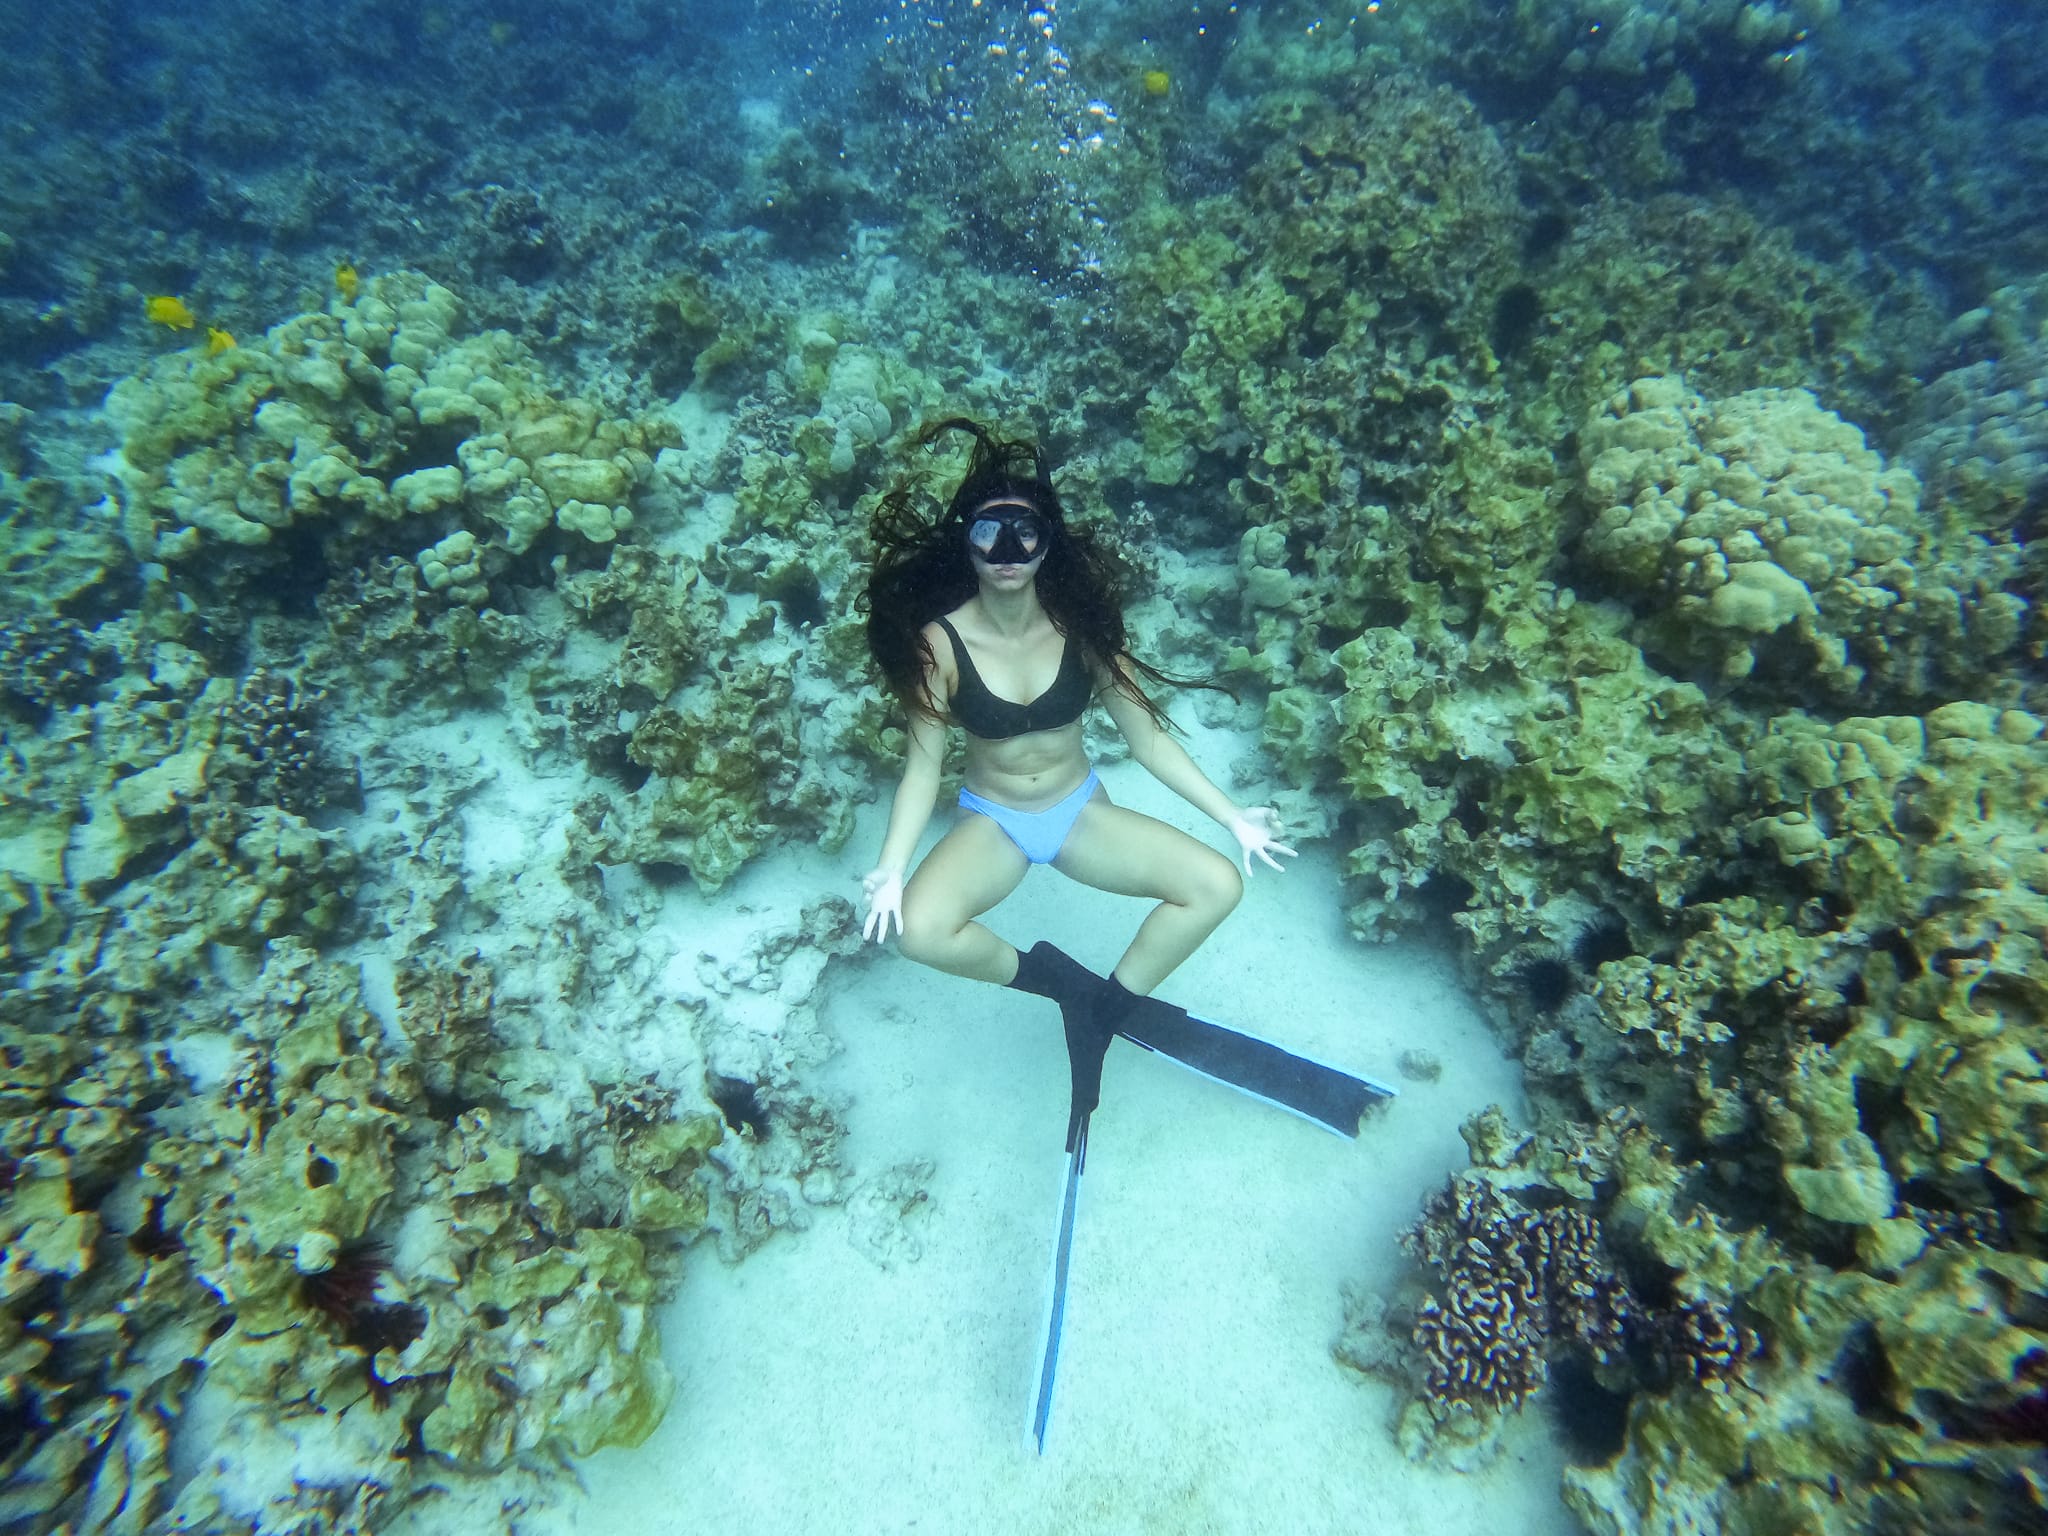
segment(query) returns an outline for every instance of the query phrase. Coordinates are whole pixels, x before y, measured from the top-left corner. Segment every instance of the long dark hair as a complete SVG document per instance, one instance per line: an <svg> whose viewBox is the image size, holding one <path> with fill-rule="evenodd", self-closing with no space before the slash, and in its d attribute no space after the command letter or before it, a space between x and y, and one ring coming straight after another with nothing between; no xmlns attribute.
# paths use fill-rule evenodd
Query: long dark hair
<svg viewBox="0 0 2048 1536"><path fill-rule="evenodd" d="M1139 688L1125 665L1161 685L1220 688L1212 682L1174 677L1127 655L1128 641L1122 610L1133 583L1125 561L1085 530L1068 524L1038 447L1026 441L1002 439L977 422L956 416L926 427L915 441L927 450L953 430L972 434L974 445L967 472L940 515L920 475L909 475L882 498L869 523L875 566L855 609L866 614L869 648L890 692L907 710L944 722L943 702L931 696L927 679L935 658L923 631L929 622L958 608L980 590L967 552L965 528L971 514L997 499L1024 503L1050 525L1046 553L1036 579L1036 595L1057 629L1105 666L1163 730L1178 728Z"/></svg>

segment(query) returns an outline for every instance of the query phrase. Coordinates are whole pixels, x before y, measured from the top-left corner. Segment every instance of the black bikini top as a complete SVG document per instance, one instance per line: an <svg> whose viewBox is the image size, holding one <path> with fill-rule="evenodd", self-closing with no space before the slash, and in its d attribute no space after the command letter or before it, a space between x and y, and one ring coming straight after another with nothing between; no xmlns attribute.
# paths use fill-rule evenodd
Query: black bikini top
<svg viewBox="0 0 2048 1536"><path fill-rule="evenodd" d="M961 638L949 621L942 617L937 620L953 644L959 676L958 687L948 704L955 720L972 736L988 740L1002 740L1029 733L1061 728L1081 718L1094 691L1081 649L1067 636L1059 671L1052 685L1028 705L995 696L980 677Z"/></svg>

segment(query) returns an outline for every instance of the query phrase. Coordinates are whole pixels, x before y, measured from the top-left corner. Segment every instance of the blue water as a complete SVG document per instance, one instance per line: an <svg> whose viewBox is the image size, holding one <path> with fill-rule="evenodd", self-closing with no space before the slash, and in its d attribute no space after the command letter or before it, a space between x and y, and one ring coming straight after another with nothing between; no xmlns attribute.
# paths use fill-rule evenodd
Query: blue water
<svg viewBox="0 0 2048 1536"><path fill-rule="evenodd" d="M1330 1219L1379 1234L1358 1294L1316 1293L1362 1425L1298 1436L1446 1471L1533 1455L1541 1517L1597 1530L2032 1530L2048 1504L2048 968L2048 12L2023 0L1270 3L401 3L0 4L0 1229L0 1525L12 1530L428 1529L437 1479L501 1500L569 1500L559 1461L677 1433L682 1277L851 1222L858 1252L901 1255L940 1173L881 1180L846 1148L887 1118L834 1097L824 1064L885 966L934 997L911 959L858 943L906 744L863 609L883 493L942 507L965 460L916 446L921 424L963 414L1036 442L1071 523L1121 560L1132 655L1230 692L1153 688L1194 740L1190 770L1097 714L1043 757L950 753L933 841L957 776L1014 789L1095 760L1162 779L1184 826L1230 856L1232 813L1264 804L1342 880L1330 935L1294 942L1252 899L1159 990L1173 1000L1272 964L1305 1040L1374 999L1318 992L1355 943L1407 942L1449 957L1509 1065L1503 1120L1466 1121L1473 1166L1403 1166L1442 1196ZM1348 1456L1288 1472L1290 1518L1374 1529ZM1471 1111L1375 1025L1348 1062L1457 1122ZM1147 865L1076 943L1109 971L1165 878ZM1168 1528L1169 1487L1134 1483L1102 1528ZM959 1447L1010 1437L1025 1407L967 1397ZM1261 1470L1210 1456L1202 1511ZM1030 691L1026 648L990 674Z"/></svg>

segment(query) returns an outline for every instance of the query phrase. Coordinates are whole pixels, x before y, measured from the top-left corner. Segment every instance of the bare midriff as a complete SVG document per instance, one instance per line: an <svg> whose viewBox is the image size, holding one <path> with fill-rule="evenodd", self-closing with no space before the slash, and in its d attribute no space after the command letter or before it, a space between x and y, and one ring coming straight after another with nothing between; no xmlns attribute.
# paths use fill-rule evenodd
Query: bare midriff
<svg viewBox="0 0 2048 1536"><path fill-rule="evenodd" d="M969 790L999 804L1029 813L1047 809L1075 791L1086 779L1089 767L1083 744L1081 721L1057 728L994 741L967 735L965 783Z"/></svg>

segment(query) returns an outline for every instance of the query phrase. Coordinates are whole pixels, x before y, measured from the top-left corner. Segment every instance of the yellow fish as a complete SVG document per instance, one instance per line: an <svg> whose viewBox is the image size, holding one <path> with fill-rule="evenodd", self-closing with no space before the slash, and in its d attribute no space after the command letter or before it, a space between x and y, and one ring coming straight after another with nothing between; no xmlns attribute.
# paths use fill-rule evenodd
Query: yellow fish
<svg viewBox="0 0 2048 1536"><path fill-rule="evenodd" d="M165 295L154 295L146 297L145 314L148 321L179 330L191 329L198 323L195 314L180 297Z"/></svg>
<svg viewBox="0 0 2048 1536"><path fill-rule="evenodd" d="M349 262L344 261L335 267L334 278L336 289L344 300L350 302L354 301L360 288L361 280L356 268Z"/></svg>
<svg viewBox="0 0 2048 1536"><path fill-rule="evenodd" d="M1142 81L1145 92L1149 97L1164 97L1169 94L1171 83L1169 74L1166 70L1154 69L1145 72Z"/></svg>
<svg viewBox="0 0 2048 1536"><path fill-rule="evenodd" d="M236 342L231 333L224 329L216 327L209 327L207 333L207 355L216 355L235 346Z"/></svg>

